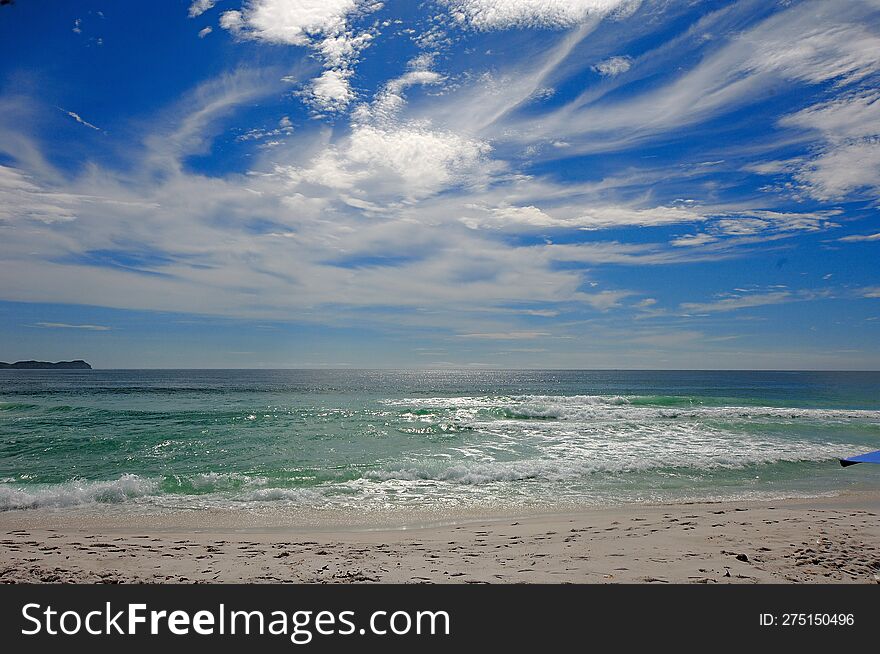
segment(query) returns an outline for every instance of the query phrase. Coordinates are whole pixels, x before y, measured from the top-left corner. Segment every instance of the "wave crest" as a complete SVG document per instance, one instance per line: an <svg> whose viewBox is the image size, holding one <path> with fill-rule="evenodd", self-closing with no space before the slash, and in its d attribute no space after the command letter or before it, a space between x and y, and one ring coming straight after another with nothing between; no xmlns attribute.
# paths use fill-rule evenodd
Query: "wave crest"
<svg viewBox="0 0 880 654"><path fill-rule="evenodd" d="M61 508L85 504L100 503L121 503L139 497L154 494L159 490L158 480L142 478L134 474L123 474L120 478L110 481L95 481L77 480L25 490L26 489L8 484L0 484L0 511L20 509L48 508Z"/></svg>

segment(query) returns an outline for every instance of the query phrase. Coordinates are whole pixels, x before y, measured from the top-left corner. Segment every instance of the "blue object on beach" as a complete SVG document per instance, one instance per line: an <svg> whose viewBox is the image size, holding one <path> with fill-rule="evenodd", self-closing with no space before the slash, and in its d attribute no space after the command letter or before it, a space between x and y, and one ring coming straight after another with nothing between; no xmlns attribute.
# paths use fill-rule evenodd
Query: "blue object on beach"
<svg viewBox="0 0 880 654"><path fill-rule="evenodd" d="M880 450L871 452L840 460L840 464L845 467L850 465L854 465L860 463L871 463L880 464Z"/></svg>

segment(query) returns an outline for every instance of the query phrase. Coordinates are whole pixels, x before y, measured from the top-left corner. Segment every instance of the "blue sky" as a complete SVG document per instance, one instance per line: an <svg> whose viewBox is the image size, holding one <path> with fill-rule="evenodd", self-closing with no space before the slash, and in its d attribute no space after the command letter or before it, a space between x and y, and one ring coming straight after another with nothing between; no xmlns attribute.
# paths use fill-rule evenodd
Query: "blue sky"
<svg viewBox="0 0 880 654"><path fill-rule="evenodd" d="M880 223L880 2L873 0L688 1L664 0L444 0L413 2L358 0L205 0L138 3L19 1L0 9L0 360L85 358L98 367L271 367L880 368Z"/></svg>

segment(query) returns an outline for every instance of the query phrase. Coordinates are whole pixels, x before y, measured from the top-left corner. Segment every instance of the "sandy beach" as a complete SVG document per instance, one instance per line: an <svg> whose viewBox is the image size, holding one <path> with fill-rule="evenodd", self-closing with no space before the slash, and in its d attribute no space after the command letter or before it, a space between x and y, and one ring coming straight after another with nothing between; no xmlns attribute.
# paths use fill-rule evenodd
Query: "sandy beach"
<svg viewBox="0 0 880 654"><path fill-rule="evenodd" d="M131 515L125 521L113 516L44 510L8 511L0 515L0 581L7 583L238 583L373 583L880 583L880 494L859 493L831 497L770 501L614 506L567 513L470 519L458 523L388 528L305 528L286 525L283 512L210 511Z"/></svg>

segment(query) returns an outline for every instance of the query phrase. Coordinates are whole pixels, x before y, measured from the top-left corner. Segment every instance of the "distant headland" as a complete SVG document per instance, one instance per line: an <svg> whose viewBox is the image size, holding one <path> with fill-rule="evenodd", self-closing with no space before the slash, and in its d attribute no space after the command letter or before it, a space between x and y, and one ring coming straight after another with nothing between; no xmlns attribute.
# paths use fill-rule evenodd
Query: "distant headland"
<svg viewBox="0 0 880 654"><path fill-rule="evenodd" d="M51 362L29 360L27 361L20 361L13 363L0 362L0 369L92 369L90 364L82 360Z"/></svg>

